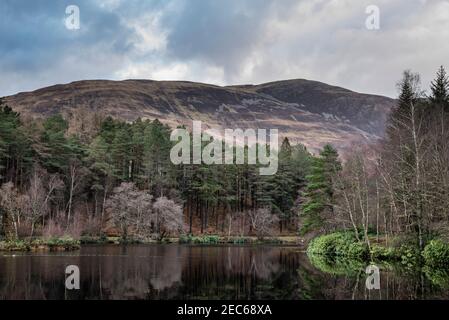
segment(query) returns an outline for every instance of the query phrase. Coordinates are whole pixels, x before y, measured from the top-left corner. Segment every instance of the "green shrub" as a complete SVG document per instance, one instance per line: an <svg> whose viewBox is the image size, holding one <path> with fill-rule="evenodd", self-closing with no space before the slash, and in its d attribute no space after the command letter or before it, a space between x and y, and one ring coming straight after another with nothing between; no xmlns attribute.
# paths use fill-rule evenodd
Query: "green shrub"
<svg viewBox="0 0 449 320"><path fill-rule="evenodd" d="M220 239L220 237L216 235L209 235L204 238L204 242L208 244L218 244Z"/></svg>
<svg viewBox="0 0 449 320"><path fill-rule="evenodd" d="M108 241L108 239L106 235L102 234L100 237L88 236L88 235L80 237L80 243L83 244L106 244Z"/></svg>
<svg viewBox="0 0 449 320"><path fill-rule="evenodd" d="M449 272L447 269L435 268L427 265L423 267L423 271L428 279L432 282L431 283L445 289L449 289Z"/></svg>
<svg viewBox="0 0 449 320"><path fill-rule="evenodd" d="M371 255L373 260L377 260L381 261L392 260L396 259L395 251L393 248L389 248L377 245L375 245L375 244L371 246Z"/></svg>
<svg viewBox="0 0 449 320"><path fill-rule="evenodd" d="M19 240L11 240L0 243L0 250L7 251L29 251L37 249L40 249L41 246L44 249L53 250L58 249L69 250L73 250L78 249L80 245L80 241L79 241L67 236L60 238L53 237L48 239L35 239L31 241Z"/></svg>
<svg viewBox="0 0 449 320"><path fill-rule="evenodd" d="M134 238L130 238L130 237L125 238L121 237L120 239L119 237L118 243L122 245L142 244L143 242L142 240Z"/></svg>
<svg viewBox="0 0 449 320"><path fill-rule="evenodd" d="M316 255L316 254L321 255L325 255L330 256L335 255L335 243L334 239L336 234L331 234L327 235L323 235L315 238L309 243L307 250L308 255L309 254Z"/></svg>
<svg viewBox="0 0 449 320"><path fill-rule="evenodd" d="M194 236L190 234L188 235L182 235L179 239L179 243L188 244L216 244L220 243L220 237L217 235Z"/></svg>
<svg viewBox="0 0 449 320"><path fill-rule="evenodd" d="M319 254L313 255L312 253L309 257L311 264L316 268L321 271L329 274L336 275L355 276L364 270L365 265L366 264L360 261L342 258L336 257L338 258L334 259L328 256Z"/></svg>
<svg viewBox="0 0 449 320"><path fill-rule="evenodd" d="M76 240L69 236L65 236L61 238L54 237L50 238L46 241L40 240L40 243L33 242L33 245L41 244L46 245L51 249L57 248L70 249L74 249L79 248L80 244L80 240Z"/></svg>
<svg viewBox="0 0 449 320"><path fill-rule="evenodd" d="M345 255L345 257L355 260L364 261L369 259L370 253L369 249L366 243L358 242L354 242L349 245L348 250Z"/></svg>
<svg viewBox="0 0 449 320"><path fill-rule="evenodd" d="M29 251L30 249L29 243L28 243L23 240L6 240L8 241L1 242L0 245L0 250L5 251Z"/></svg>
<svg viewBox="0 0 449 320"><path fill-rule="evenodd" d="M348 232L339 232L320 236L312 240L309 245L307 251L310 254L317 254L331 256L348 256L350 253L350 247L356 240L354 235Z"/></svg>
<svg viewBox="0 0 449 320"><path fill-rule="evenodd" d="M310 255L323 255L334 258L334 259L341 258L363 261L369 260L370 252L366 243L358 242L355 236L352 232L337 232L330 234L320 236L312 240L307 249L307 253Z"/></svg>
<svg viewBox="0 0 449 320"><path fill-rule="evenodd" d="M425 248L422 254L426 265L435 268L449 268L449 244L444 242L440 240L432 240Z"/></svg>
<svg viewBox="0 0 449 320"><path fill-rule="evenodd" d="M184 235L184 234L179 237L179 243L182 244L187 244L192 242L192 235L190 234Z"/></svg>
<svg viewBox="0 0 449 320"><path fill-rule="evenodd" d="M249 239L245 237L237 237L233 239L233 243L236 244L244 244L249 242Z"/></svg>
<svg viewBox="0 0 449 320"><path fill-rule="evenodd" d="M419 248L413 245L403 245L396 251L396 255L400 261L403 267L405 267L409 269L414 269L421 264L421 257L420 253Z"/></svg>

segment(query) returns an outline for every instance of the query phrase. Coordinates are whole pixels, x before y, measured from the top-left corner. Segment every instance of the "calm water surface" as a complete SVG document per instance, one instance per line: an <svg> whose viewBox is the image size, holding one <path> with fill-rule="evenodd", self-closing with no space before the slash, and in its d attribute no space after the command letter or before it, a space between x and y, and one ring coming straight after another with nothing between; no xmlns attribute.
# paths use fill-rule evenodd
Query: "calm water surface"
<svg viewBox="0 0 449 320"><path fill-rule="evenodd" d="M422 272L403 272L381 269L381 290L366 290L364 267L348 273L316 267L309 260L307 256L295 247L265 246L223 246L151 245L116 246L107 246L84 246L80 251L67 253L40 253L12 254L0 253L0 299L449 299L449 290L443 285L434 283ZM65 289L65 268L69 265L78 265L80 270L81 289L77 291L69 291Z"/></svg>

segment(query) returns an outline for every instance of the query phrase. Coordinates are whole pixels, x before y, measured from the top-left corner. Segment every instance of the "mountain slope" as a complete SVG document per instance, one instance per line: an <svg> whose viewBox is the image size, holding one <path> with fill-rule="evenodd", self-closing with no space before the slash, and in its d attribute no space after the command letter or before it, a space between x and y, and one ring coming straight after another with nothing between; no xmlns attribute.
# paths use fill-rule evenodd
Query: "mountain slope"
<svg viewBox="0 0 449 320"><path fill-rule="evenodd" d="M222 87L206 84L187 82L136 80L114 81L99 80L74 82L69 84L52 86L34 91L6 97L6 102L14 109L22 113L39 117L43 117L60 112L67 113L81 107L129 121L139 118L157 119L173 127L182 124L190 126L193 120L202 120L207 128L277 128L282 136L289 137L293 143L302 143L314 151L327 143L331 143L343 150L354 144L373 142L383 134L387 115L395 100L385 97L356 93L342 88L331 86L318 82L299 79L256 85Z"/></svg>

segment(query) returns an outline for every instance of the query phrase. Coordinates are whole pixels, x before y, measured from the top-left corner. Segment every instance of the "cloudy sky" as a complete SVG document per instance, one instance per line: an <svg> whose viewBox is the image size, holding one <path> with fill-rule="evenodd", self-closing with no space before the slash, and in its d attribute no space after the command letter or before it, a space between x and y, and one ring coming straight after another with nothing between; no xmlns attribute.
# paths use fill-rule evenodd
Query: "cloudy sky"
<svg viewBox="0 0 449 320"><path fill-rule="evenodd" d="M87 79L122 79L189 80L221 85L266 82L284 79L303 78L321 81L362 92L396 96L395 84L405 68L421 73L423 86L427 87L439 65L449 66L449 0L206 0L0 0L0 96L31 90L49 85ZM80 10L80 30L70 30L66 28L67 5L77 5ZM380 30L367 30L367 5L376 5L380 11Z"/></svg>

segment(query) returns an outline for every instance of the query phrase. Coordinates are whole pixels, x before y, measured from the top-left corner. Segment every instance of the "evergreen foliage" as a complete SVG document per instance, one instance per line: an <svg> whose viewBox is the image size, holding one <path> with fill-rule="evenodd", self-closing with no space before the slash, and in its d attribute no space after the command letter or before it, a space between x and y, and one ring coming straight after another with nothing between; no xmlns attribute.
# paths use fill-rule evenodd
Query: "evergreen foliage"
<svg viewBox="0 0 449 320"><path fill-rule="evenodd" d="M341 164L338 158L338 152L330 145L325 145L323 149L318 157L313 158L310 173L307 177L307 185L304 192L305 201L302 206L300 215L302 222L300 232L303 235L313 231L324 231L326 219L332 219L334 200L334 177L342 169Z"/></svg>
<svg viewBox="0 0 449 320"><path fill-rule="evenodd" d="M449 112L449 79L445 69L442 65L437 71L436 78L432 81L431 86L431 91L430 102L435 105L443 107L446 112Z"/></svg>

